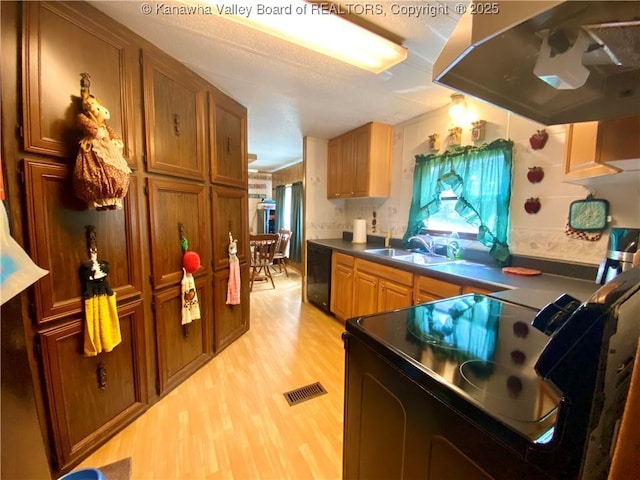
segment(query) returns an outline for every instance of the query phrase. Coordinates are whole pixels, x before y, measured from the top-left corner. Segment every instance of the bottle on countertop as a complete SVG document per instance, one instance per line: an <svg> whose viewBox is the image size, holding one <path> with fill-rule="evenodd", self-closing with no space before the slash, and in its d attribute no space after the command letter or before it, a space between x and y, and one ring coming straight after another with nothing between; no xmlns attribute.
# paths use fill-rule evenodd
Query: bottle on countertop
<svg viewBox="0 0 640 480"><path fill-rule="evenodd" d="M385 238L385 244L384 242L385 248L389 248L390 246L391 233L388 229Z"/></svg>
<svg viewBox="0 0 640 480"><path fill-rule="evenodd" d="M461 249L459 239L460 241L460 237L458 233L454 231L449 235L447 243L447 257L450 259L455 260L460 258L460 251Z"/></svg>

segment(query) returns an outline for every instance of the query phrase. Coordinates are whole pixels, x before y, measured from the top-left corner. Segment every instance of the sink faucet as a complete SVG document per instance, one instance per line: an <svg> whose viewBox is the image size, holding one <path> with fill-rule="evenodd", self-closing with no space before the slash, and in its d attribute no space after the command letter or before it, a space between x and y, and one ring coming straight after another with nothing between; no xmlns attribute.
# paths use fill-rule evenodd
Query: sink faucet
<svg viewBox="0 0 640 480"><path fill-rule="evenodd" d="M426 251L430 254L434 254L434 243L433 238L429 235L415 235L417 236L412 236L408 238L407 243L409 244L414 241L422 245Z"/></svg>

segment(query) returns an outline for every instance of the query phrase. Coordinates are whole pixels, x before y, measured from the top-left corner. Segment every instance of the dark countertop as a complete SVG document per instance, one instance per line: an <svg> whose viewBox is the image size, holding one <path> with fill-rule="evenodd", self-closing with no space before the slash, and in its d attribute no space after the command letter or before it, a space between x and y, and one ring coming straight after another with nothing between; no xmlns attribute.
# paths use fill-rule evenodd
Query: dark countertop
<svg viewBox="0 0 640 480"><path fill-rule="evenodd" d="M487 289L504 290L491 296L535 308L542 308L564 292L582 301L590 297L600 286L592 280L586 280L554 274L544 273L534 276L523 276L503 273L500 267L469 263L453 263L427 266L408 263L384 256L366 253L365 249L382 248L377 244L355 244L343 239L316 239L309 242L325 246L346 254L405 270L450 282Z"/></svg>

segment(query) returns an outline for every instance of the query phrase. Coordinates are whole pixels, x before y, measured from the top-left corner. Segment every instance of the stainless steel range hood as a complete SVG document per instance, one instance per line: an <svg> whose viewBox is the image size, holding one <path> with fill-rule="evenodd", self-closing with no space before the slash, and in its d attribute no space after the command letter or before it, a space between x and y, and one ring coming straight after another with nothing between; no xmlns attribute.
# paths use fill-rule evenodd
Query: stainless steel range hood
<svg viewBox="0 0 640 480"><path fill-rule="evenodd" d="M489 10L482 15L481 8L493 5L473 2L457 26L435 63L433 78L434 82L465 93L544 124L549 125L617 118L640 113L640 1L503 1L497 3L493 15ZM572 75L574 69L581 69L587 77L582 86ZM534 69L539 72L541 66L557 70L557 75L535 75ZM579 47L578 66L570 57ZM544 52L543 41L550 46L550 52ZM549 85L554 82L559 88Z"/></svg>

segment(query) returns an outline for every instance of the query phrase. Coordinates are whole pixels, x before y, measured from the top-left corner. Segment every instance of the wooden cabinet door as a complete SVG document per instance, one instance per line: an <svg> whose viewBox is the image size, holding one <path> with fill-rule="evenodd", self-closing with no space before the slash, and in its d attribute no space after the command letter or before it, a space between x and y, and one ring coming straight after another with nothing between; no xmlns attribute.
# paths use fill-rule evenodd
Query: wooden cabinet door
<svg viewBox="0 0 640 480"><path fill-rule="evenodd" d="M205 139L205 110L206 94L203 82L189 70L171 57L157 53L152 54L145 50L143 54L143 78L144 108L147 152L146 157L147 171L203 181L205 177L204 165Z"/></svg>
<svg viewBox="0 0 640 480"><path fill-rule="evenodd" d="M228 253L229 241L229 232L237 241L237 255L240 263L248 263L249 241L248 227L248 195L247 190L214 185L211 194L212 229L213 267L216 271L229 268Z"/></svg>
<svg viewBox="0 0 640 480"><path fill-rule="evenodd" d="M338 318L347 319L352 316L353 304L353 287L354 283L353 274L353 257L351 257L334 252L332 259L331 296L331 310ZM342 262L339 260L344 257L348 261Z"/></svg>
<svg viewBox="0 0 640 480"><path fill-rule="evenodd" d="M146 376L144 336L144 317L142 302L138 301L118 308L122 342L109 353L101 353L94 357L87 357L83 355L84 319L76 317L64 325L41 333L40 338L42 347L43 363L52 433L57 467L63 469L76 462L95 448L96 444L101 443L119 431L147 408L148 398L146 387Z"/></svg>
<svg viewBox="0 0 640 480"><path fill-rule="evenodd" d="M329 199L340 198L341 192L342 159L341 161L342 149L341 141L340 137L330 140L328 145L327 186L327 198Z"/></svg>
<svg viewBox="0 0 640 480"><path fill-rule="evenodd" d="M341 161L339 175L339 193L341 198L348 198L354 196L354 183L355 179L353 178L355 171L355 136L350 133L343 136L340 143L341 147L340 157Z"/></svg>
<svg viewBox="0 0 640 480"><path fill-rule="evenodd" d="M195 277L207 270L210 260L208 241L209 231L206 226L210 222L207 209L204 186L187 182L163 180L154 178L147 178L147 186L151 244L151 258L153 286L157 289L165 286L179 284L183 276L182 265L183 254L180 239L180 225L183 226L184 237L188 240L188 248L199 255L201 260L201 266Z"/></svg>
<svg viewBox="0 0 640 480"><path fill-rule="evenodd" d="M180 287L172 287L154 295L153 303L154 309L158 358L158 392L161 396L176 386L187 378L196 370L210 359L212 351L211 332L210 290L207 276L195 279L201 318L186 325L182 325L182 315L183 301Z"/></svg>
<svg viewBox="0 0 640 480"><path fill-rule="evenodd" d="M365 272L356 270L354 277L354 286L353 295L354 299L353 310L353 316L372 314L378 312L379 299L380 281L378 277Z"/></svg>
<svg viewBox="0 0 640 480"><path fill-rule="evenodd" d="M369 192L370 145L371 131L369 127L365 126L355 131L353 137L354 146L353 149L353 156L352 171L350 177L352 184L353 196L362 197L367 196Z"/></svg>
<svg viewBox="0 0 640 480"><path fill-rule="evenodd" d="M392 282L381 280L380 283L380 290L378 304L378 311L380 312L398 309L408 307L412 305L413 292L413 288L402 285Z"/></svg>
<svg viewBox="0 0 640 480"><path fill-rule="evenodd" d="M636 159L640 158L640 115L635 115L627 117L599 122L598 129L598 162L603 163L618 160Z"/></svg>
<svg viewBox="0 0 640 480"><path fill-rule="evenodd" d="M81 136L75 117L82 112L80 97L80 73L87 72L91 77L91 94L95 95L110 112L111 117L107 123L122 139L125 145L124 154L132 165L135 161L134 148L133 94L132 77L136 62L135 49L125 37L120 35L118 25L106 16L102 16L102 21L98 21L97 12L93 8L88 16L80 12L91 7L53 2L22 2L24 39L23 58L23 138L25 151L74 159L78 151L78 141Z"/></svg>
<svg viewBox="0 0 640 480"><path fill-rule="evenodd" d="M69 177L71 173L70 167L57 163L25 159L23 163L25 177L30 253L35 263L50 272L34 284L37 324L43 324L57 320L65 316L79 314L83 308L82 296L83 285L78 272L81 264L89 260L86 226L92 225L96 227L96 237L99 259L109 261L108 281L120 303L141 295L142 291L140 242L138 221L137 178L132 176L128 195L125 199L123 209L103 212L87 209L85 204L74 196Z"/></svg>
<svg viewBox="0 0 640 480"><path fill-rule="evenodd" d="M211 182L220 183L245 188L246 190L248 179L247 138L247 109L219 92L209 92L209 120L211 151Z"/></svg>
<svg viewBox="0 0 640 480"><path fill-rule="evenodd" d="M228 346L243 334L248 331L250 326L249 313L250 298L249 297L249 265L245 263L240 265L241 292L240 305L226 305L229 276L229 270L223 270L215 272L213 281L214 297L214 322L213 343L215 352L218 353Z"/></svg>

